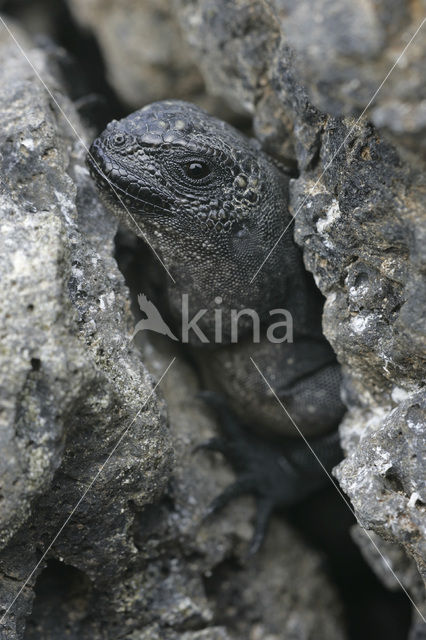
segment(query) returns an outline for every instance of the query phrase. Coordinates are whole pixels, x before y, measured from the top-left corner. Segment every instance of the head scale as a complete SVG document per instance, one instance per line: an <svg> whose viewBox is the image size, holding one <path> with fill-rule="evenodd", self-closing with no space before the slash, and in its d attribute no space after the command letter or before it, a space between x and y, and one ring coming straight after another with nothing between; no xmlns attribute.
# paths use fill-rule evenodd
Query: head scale
<svg viewBox="0 0 426 640"><path fill-rule="evenodd" d="M88 164L102 196L108 207L138 235L147 237L175 278L180 293L190 293L197 308L208 307L216 296L221 296L225 303L237 308L252 307L261 314L272 308L285 289L286 262L295 262L294 247L290 231L273 253L252 285L250 279L291 219L287 209L288 179L260 149L257 143L249 139L227 124L207 114L196 106L180 101L164 101L149 105L121 120L111 122L91 146Z"/></svg>

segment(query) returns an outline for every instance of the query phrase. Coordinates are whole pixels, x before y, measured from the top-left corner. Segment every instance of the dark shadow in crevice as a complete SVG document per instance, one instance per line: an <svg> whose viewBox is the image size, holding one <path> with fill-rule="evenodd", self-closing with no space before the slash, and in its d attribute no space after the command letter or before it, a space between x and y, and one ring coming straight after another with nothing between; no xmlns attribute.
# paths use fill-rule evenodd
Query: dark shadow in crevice
<svg viewBox="0 0 426 640"><path fill-rule="evenodd" d="M408 637L412 613L409 599L401 590L391 591L382 584L365 561L357 545L350 536L350 529L357 522L336 489L330 486L289 510L286 516L287 521L296 528L307 544L321 553L324 559L324 569L337 589L343 605L348 635L348 640L406 640Z"/></svg>
<svg viewBox="0 0 426 640"><path fill-rule="evenodd" d="M35 599L31 616L27 619L25 632L23 640L64 640L80 640L98 637L99 630L96 621L96 617L92 615L94 591L91 581L82 571L56 560L50 560L38 579L35 588Z"/></svg>
<svg viewBox="0 0 426 640"><path fill-rule="evenodd" d="M54 59L60 72L61 78L69 96L75 103L85 124L100 132L111 119L124 117L130 109L121 101L107 79L105 65L102 54L96 39L92 33L78 24L72 15L65 0L39 0L32 2L25 0L6 0L2 6L2 12L20 22L28 31L36 44L45 49Z"/></svg>

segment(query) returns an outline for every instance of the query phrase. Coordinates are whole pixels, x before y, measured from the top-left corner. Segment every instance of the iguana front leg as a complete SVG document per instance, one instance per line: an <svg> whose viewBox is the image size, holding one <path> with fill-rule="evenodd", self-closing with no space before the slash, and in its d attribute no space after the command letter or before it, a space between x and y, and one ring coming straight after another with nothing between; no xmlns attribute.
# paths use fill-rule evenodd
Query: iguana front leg
<svg viewBox="0 0 426 640"><path fill-rule="evenodd" d="M330 482L329 474L334 466L340 462L342 455L337 431L309 440L310 449L302 439L287 438L273 443L251 433L250 429L241 425L228 408L223 398L211 392L203 392L201 395L217 414L223 437L211 439L199 445L196 450L202 449L221 452L232 466L237 476L235 481L213 500L205 515L216 513L232 500L244 494L255 495L257 506L255 527L250 547L252 554L258 550L266 533L269 519L273 511L283 509L301 501Z"/></svg>

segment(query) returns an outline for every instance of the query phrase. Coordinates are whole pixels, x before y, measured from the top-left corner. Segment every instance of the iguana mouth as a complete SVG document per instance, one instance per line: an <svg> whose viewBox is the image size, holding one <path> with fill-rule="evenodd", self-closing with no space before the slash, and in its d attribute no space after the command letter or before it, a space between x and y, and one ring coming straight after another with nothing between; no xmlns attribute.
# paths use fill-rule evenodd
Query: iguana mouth
<svg viewBox="0 0 426 640"><path fill-rule="evenodd" d="M143 183L142 179L126 171L106 152L103 146L97 139L92 144L87 155L86 161L91 176L94 180L101 195L110 203L123 206L134 212L145 214L152 214L156 212L171 213L171 204L166 196L150 184Z"/></svg>

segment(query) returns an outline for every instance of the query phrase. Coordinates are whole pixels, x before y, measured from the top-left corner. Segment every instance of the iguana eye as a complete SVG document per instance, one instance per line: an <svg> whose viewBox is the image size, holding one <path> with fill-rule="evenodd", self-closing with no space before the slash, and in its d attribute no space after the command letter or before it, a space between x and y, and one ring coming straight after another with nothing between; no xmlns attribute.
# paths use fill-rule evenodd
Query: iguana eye
<svg viewBox="0 0 426 640"><path fill-rule="evenodd" d="M201 180L211 173L211 168L209 164L204 162L196 161L191 161L184 164L184 170L186 175L190 178L194 180Z"/></svg>

